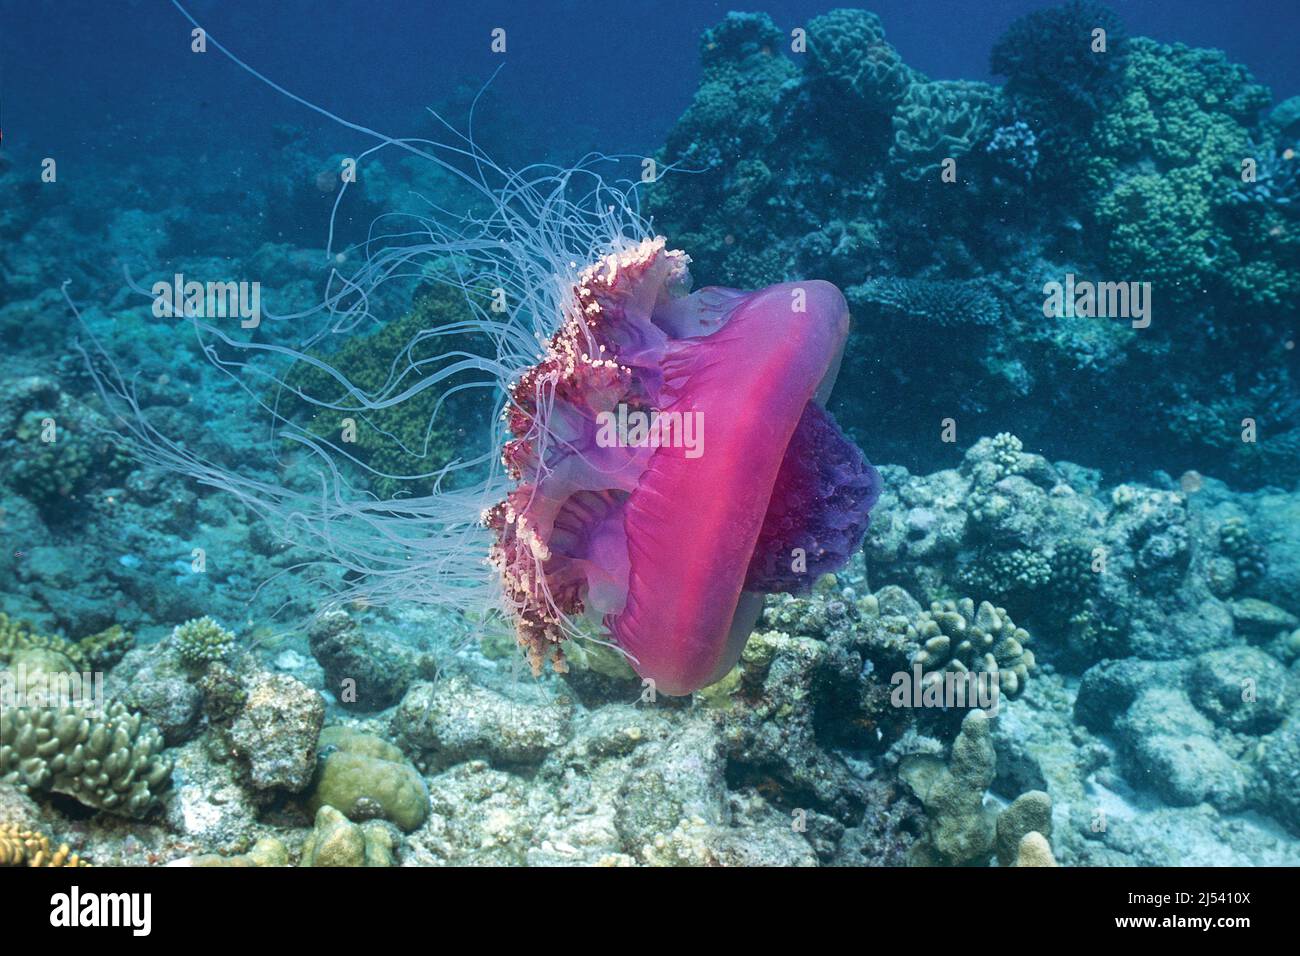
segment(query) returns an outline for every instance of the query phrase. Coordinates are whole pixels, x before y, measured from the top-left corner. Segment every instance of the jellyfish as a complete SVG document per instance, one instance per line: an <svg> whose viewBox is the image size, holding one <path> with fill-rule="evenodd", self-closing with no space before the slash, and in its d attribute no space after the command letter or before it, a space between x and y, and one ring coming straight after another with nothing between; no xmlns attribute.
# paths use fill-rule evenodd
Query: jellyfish
<svg viewBox="0 0 1300 956"><path fill-rule="evenodd" d="M88 330L83 352L102 397L137 457L234 496L265 522L279 540L308 556L296 570L316 573L344 600L419 601L458 611L497 608L509 621L532 670L565 669L564 642L590 638L611 643L657 692L683 696L720 679L735 665L769 592L806 592L819 575L840 569L860 546L881 489L880 476L825 409L850 329L847 305L839 290L825 281L789 282L750 292L709 286L692 292L689 255L671 246L639 212L639 181L608 180L601 171L620 158L592 154L571 167L502 168L448 123L448 141L395 138L337 116L284 89L245 63L209 34L208 42L236 65L292 100L376 141L356 162L382 150L400 150L439 166L475 198L474 210L455 214L443 204L376 220L351 272L332 267L321 304L297 313L264 315L260 335L243 337L197 314L187 317L205 353L269 417L271 442L304 452L306 480L279 480L214 463L151 424L132 384ZM485 389L495 398L486 451L426 473L382 477L432 482L427 493L379 497L364 479L374 469L343 443L312 432L284 411L276 395L287 395L329 414L362 416L398 405L427 390ZM433 357L409 358L379 390L361 388L308 346L379 320L386 286L410 278L449 284L465 294L466 319L420 332L421 341L449 343ZM285 370L300 362L326 374L339 390L331 396L309 394ZM491 343L490 355L456 347L467 332Z"/></svg>

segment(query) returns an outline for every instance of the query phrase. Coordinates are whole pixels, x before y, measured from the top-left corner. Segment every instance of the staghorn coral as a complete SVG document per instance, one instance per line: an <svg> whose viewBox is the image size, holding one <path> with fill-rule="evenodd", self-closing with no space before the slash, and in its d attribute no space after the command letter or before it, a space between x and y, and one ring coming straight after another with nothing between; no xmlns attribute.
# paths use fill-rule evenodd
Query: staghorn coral
<svg viewBox="0 0 1300 956"><path fill-rule="evenodd" d="M0 782L17 783L36 790L49 790L71 796L85 805L129 817L142 818L156 806L158 794L169 785L172 763L161 755L163 740L160 731L116 701L107 705L101 715L90 714L78 707L6 708L0 715Z"/></svg>
<svg viewBox="0 0 1300 956"><path fill-rule="evenodd" d="M66 843L54 848L48 835L13 824L0 824L0 866L57 867L89 867L90 863L71 851Z"/></svg>
<svg viewBox="0 0 1300 956"><path fill-rule="evenodd" d="M190 667L201 668L209 664L227 660L235 649L236 639L233 632L226 630L211 617L203 616L174 627L171 637L181 660Z"/></svg>
<svg viewBox="0 0 1300 956"><path fill-rule="evenodd" d="M1016 626L1004 610L984 601L977 608L970 598L933 602L928 611L923 611L909 624L907 635L922 648L913 656L912 663L921 666L926 684L942 681L944 672L965 673L969 671L997 675L999 692L1008 698L1015 698L1021 693L1035 664L1033 652L1026 647L1032 639L1028 632Z"/></svg>
<svg viewBox="0 0 1300 956"><path fill-rule="evenodd" d="M961 157L985 140L991 131L997 106L997 90L990 85L973 81L945 81L917 82L909 86L893 117L894 140L889 152L890 161L904 178L914 181L934 177L944 159Z"/></svg>

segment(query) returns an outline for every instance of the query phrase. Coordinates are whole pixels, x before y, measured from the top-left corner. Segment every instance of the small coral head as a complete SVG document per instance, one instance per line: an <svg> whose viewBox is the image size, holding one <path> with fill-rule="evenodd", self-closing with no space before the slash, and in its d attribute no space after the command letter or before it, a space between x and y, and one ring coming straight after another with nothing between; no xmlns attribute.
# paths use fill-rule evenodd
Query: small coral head
<svg viewBox="0 0 1300 956"><path fill-rule="evenodd" d="M504 463L518 484L486 517L497 538L492 554L520 640L536 670L548 660L563 668L561 645L579 615L598 618L638 672L667 695L687 694L720 678L734 665L755 622L764 591L805 591L819 574L839 568L859 545L880 489L879 476L823 408L850 328L846 303L836 287L821 281L787 283L752 292L709 287L691 294L687 257L656 238L607 256L583 271L573 289L573 308L540 361L515 384Z"/></svg>

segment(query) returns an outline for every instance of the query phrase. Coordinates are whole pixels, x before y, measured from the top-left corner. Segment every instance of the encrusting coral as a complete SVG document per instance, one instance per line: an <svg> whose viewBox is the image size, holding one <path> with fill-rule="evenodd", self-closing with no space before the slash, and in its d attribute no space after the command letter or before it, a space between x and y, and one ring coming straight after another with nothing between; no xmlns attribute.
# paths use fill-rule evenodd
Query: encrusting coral
<svg viewBox="0 0 1300 956"><path fill-rule="evenodd" d="M115 665L134 644L135 636L117 624L98 633L73 641L54 635L44 635L34 632L28 623L12 619L0 611L0 663L8 663L16 652L31 649L43 649L61 654L75 670L105 670Z"/></svg>

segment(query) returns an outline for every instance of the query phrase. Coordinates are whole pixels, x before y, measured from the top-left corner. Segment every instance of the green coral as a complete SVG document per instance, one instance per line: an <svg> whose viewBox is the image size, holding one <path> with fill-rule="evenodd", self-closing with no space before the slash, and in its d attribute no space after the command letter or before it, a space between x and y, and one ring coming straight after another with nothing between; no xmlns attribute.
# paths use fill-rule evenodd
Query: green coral
<svg viewBox="0 0 1300 956"><path fill-rule="evenodd" d="M913 83L907 90L893 117L894 139L889 155L891 161L905 178L915 180L933 176L946 158L960 158L982 141L991 130L997 106L997 90L982 82L956 80Z"/></svg>
<svg viewBox="0 0 1300 956"><path fill-rule="evenodd" d="M919 754L907 757L899 767L899 776L914 792L925 808L927 824L923 838L913 847L909 860L912 865L981 865L991 856L995 843L995 817L984 804L984 794L996 776L996 754L992 740L990 721L982 711L973 710L965 717L946 764L935 755Z"/></svg>
<svg viewBox="0 0 1300 956"><path fill-rule="evenodd" d="M88 806L140 819L156 806L158 794L170 784L172 762L161 755L164 740L157 728L115 701L97 715L81 707L4 708L0 715L0 782L16 783L29 788L63 793Z"/></svg>
<svg viewBox="0 0 1300 956"><path fill-rule="evenodd" d="M922 78L903 62L896 50L887 42L879 17L869 11L839 8L810 20L807 29L807 59L806 74L811 83L827 85L834 93L851 98L855 110L889 116L910 85Z"/></svg>
<svg viewBox="0 0 1300 956"><path fill-rule="evenodd" d="M114 625L96 634L74 641L55 635L43 635L34 632L28 622L14 620L0 611L0 663L7 663L15 652L31 649L48 650L62 655L75 671L107 670L116 664L134 644L134 635L118 625Z"/></svg>
<svg viewBox="0 0 1300 956"><path fill-rule="evenodd" d="M1003 602L1010 601L1022 604L1036 592L1047 587L1053 579L1051 561L1039 551L1022 548L1003 550L984 548L979 551L973 560L959 568L958 577L962 584L971 590Z"/></svg>
<svg viewBox="0 0 1300 956"><path fill-rule="evenodd" d="M326 805L317 810L313 831L304 844L300 865L308 867L384 867L393 865L393 840L387 829L375 820L358 826L333 807Z"/></svg>
<svg viewBox="0 0 1300 956"><path fill-rule="evenodd" d="M1011 700L1021 693L1035 664L1033 652L1026 646L1033 640L1028 632L1016 626L1005 610L984 601L977 607L970 598L932 603L930 610L923 611L910 622L907 633L909 639L921 646L911 662L921 666L925 682L941 680L946 672L997 675L999 692Z"/></svg>
<svg viewBox="0 0 1300 956"><path fill-rule="evenodd" d="M1100 195L1096 217L1108 236L1108 261L1115 271L1154 283L1174 301L1188 302L1224 281L1229 290L1249 303L1277 302L1300 286L1291 269L1276 259L1278 242L1248 249L1233 244L1260 230L1231 228L1221 212L1240 183L1241 160L1260 157L1250 132L1259 110L1270 101L1267 89L1254 83L1246 68L1229 62L1222 52L1161 44L1148 38L1132 39L1121 99L1094 126L1091 138L1094 147L1085 167L1085 182Z"/></svg>
<svg viewBox="0 0 1300 956"><path fill-rule="evenodd" d="M429 330L445 329L470 320L470 311L460 292L439 285L423 291L408 314L364 335L351 336L336 351L312 355L342 374L367 400L362 401L325 370L304 361L294 365L286 379L289 390L310 397L310 402L288 392L280 397L285 414L315 436L341 447L364 466L375 492L387 498L399 493L426 493L433 485L430 475L473 449L478 435L456 423L482 422L481 438L486 438L492 400L483 389L467 389L448 395L449 390L471 380L469 370L451 377L438 388L426 388L384 408L368 408L365 404L386 401L413 388L433 370L445 367L444 357L454 352L495 356L486 338L468 334L429 336ZM346 422L349 418L355 426L355 442Z"/></svg>
<svg viewBox="0 0 1300 956"><path fill-rule="evenodd" d="M89 669L89 660L85 652L73 642L58 636L36 634L28 622L12 620L7 614L0 612L0 663L9 663L15 654L21 651L32 650L50 651L62 655L74 669L79 671Z"/></svg>
<svg viewBox="0 0 1300 956"><path fill-rule="evenodd" d="M203 616L174 627L171 637L180 658L187 666L202 667L212 663L227 660L235 649L236 639L234 633L224 628L210 616Z"/></svg>
<svg viewBox="0 0 1300 956"><path fill-rule="evenodd" d="M92 668L96 670L108 670L117 664L134 645L135 637L119 625L112 625L104 630L78 641L78 648L83 651Z"/></svg>

